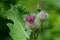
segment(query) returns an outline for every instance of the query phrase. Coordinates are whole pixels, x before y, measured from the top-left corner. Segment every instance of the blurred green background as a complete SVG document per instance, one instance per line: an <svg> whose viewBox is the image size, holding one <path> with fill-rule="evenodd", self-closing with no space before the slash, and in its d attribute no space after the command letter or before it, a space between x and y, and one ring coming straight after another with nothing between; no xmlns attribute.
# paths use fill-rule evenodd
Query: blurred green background
<svg viewBox="0 0 60 40"><path fill-rule="evenodd" d="M40 4L41 2L45 2L41 4L44 4L44 7L43 8L45 8L44 10L46 10L49 13L49 20L48 20L51 24L53 27L57 27L57 29L55 31L59 30L59 34L60 34L60 30L59 30L60 29L60 0L0 0L0 40L13 40L9 34L10 31L7 25L6 25L8 22L11 22L11 20L7 20L6 17L2 15L1 10L4 10L2 9L3 8L6 10L3 13L11 8L11 3L12 5L21 5L24 6L33 12L36 12L37 7L36 6L37 6L37 4ZM54 40L60 40L60 37L58 37L58 39L54 39ZM42 9L42 5L40 5L40 9ZM50 39L50 40L53 40L53 39ZM56 34L58 34L57 32ZM47 24L48 25L48 23ZM49 40L47 39L47 40ZM54 30L53 30L54 31ZM48 34L47 34L48 35ZM57 37L56 37L57 38ZM39 38L38 39L39 39ZM44 39L43 39L44 40Z"/></svg>

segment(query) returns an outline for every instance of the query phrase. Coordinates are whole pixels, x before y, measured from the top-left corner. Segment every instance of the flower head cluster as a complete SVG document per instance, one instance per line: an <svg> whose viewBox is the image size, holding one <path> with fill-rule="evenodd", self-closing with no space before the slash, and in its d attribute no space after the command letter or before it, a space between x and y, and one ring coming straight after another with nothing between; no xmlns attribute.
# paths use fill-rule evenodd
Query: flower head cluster
<svg viewBox="0 0 60 40"><path fill-rule="evenodd" d="M48 19L48 13L46 11L42 11L40 12L36 15L30 15L26 17L26 24L29 29L34 30L40 27L41 21L41 20L45 20Z"/></svg>

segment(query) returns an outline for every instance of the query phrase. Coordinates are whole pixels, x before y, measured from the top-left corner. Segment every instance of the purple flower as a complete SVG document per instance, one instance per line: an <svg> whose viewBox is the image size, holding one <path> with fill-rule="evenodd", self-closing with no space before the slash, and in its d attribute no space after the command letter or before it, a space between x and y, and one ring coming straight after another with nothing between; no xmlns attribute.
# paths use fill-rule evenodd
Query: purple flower
<svg viewBox="0 0 60 40"><path fill-rule="evenodd" d="M27 16L26 19L26 25L28 29L35 30L36 28L36 27L35 23L36 25L35 20L35 16L33 15L29 15L31 16Z"/></svg>
<svg viewBox="0 0 60 40"><path fill-rule="evenodd" d="M34 15L29 15L31 16L27 16L26 19L26 25L28 29L34 30L38 28L39 28L40 25L40 21L36 19L38 18Z"/></svg>

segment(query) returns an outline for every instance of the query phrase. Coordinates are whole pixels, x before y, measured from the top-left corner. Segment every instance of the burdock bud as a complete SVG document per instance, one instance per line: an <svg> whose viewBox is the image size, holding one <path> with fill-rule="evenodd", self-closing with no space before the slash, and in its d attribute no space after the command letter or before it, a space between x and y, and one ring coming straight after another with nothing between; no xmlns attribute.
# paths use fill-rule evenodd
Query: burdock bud
<svg viewBox="0 0 60 40"><path fill-rule="evenodd" d="M39 17L36 17L36 15L30 15L26 17L26 25L28 29L34 30L40 27L40 22Z"/></svg>
<svg viewBox="0 0 60 40"><path fill-rule="evenodd" d="M38 16L40 16L40 20L47 20L49 16L47 12L46 11L42 11L38 13Z"/></svg>
<svg viewBox="0 0 60 40"><path fill-rule="evenodd" d="M35 23L34 25L35 16L31 15L29 16L27 16L26 19L26 24L27 28L32 29L30 30L34 30L35 29L35 25L34 27Z"/></svg>

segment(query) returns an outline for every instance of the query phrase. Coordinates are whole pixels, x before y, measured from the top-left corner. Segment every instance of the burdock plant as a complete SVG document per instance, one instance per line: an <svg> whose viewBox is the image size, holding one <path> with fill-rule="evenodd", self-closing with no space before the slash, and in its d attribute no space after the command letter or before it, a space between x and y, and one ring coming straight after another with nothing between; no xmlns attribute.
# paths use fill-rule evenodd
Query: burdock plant
<svg viewBox="0 0 60 40"><path fill-rule="evenodd" d="M49 15L48 14L46 11L42 11L37 14L35 15L30 15L25 18L26 20L26 24L27 28L31 30L31 32L30 39L28 40L37 40L38 35L40 31L43 26L42 27L42 22L46 21L47 20Z"/></svg>

